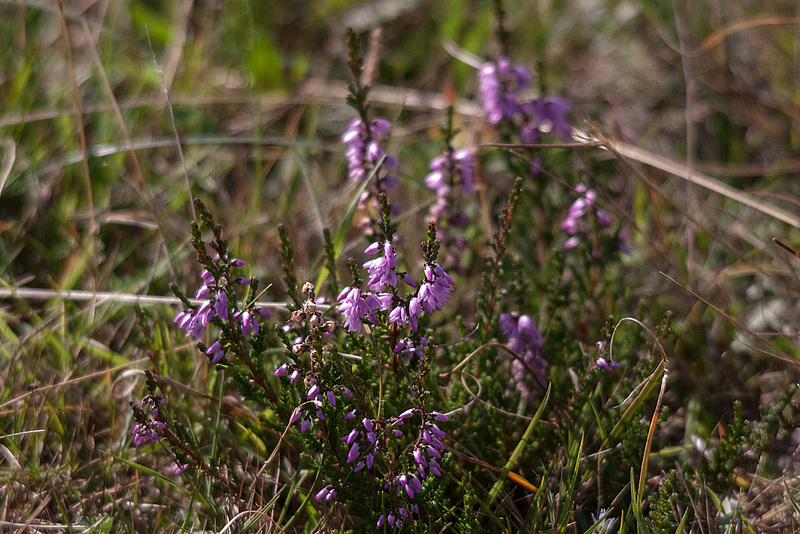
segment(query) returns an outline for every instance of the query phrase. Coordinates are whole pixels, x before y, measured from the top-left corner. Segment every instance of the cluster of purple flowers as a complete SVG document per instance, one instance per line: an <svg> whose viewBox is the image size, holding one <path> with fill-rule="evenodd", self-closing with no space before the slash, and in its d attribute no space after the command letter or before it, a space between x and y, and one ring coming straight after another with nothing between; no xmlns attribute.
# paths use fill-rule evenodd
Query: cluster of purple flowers
<svg viewBox="0 0 800 534"><path fill-rule="evenodd" d="M408 355L409 360L411 360L415 357L419 359L423 358L425 349L428 344L428 337L420 336L418 341L415 341L409 338L405 338L401 340L395 345L394 350L395 353L403 353Z"/></svg>
<svg viewBox="0 0 800 534"><path fill-rule="evenodd" d="M428 263L424 269L424 276L420 283L416 293L406 303L402 302L395 306L389 314L389 323L403 327L410 326L413 331L417 331L417 319L424 311L432 316L435 311L439 311L450 298L455 285L453 279L436 263Z"/></svg>
<svg viewBox="0 0 800 534"><path fill-rule="evenodd" d="M259 330L259 318L272 317L272 313L265 308L252 306L242 311L236 311L235 304L230 302L228 294L229 288L228 280L231 268L239 268L247 265L242 259L222 259L217 254L214 258L220 277L215 277L208 269L204 269L201 275L203 283L194 296L196 300L202 301L199 306L182 311L175 317L174 321L181 329L185 330L187 336L200 340L204 337L207 327L216 316L225 321L233 321L243 337L247 337L251 332L257 334ZM210 357L212 365L218 363L225 354L221 339L217 338L207 349L206 354ZM243 276L237 276L230 279L231 284L244 285L250 285L252 280Z"/></svg>
<svg viewBox="0 0 800 534"><path fill-rule="evenodd" d="M327 485L323 487L320 491L315 494L315 498L319 500L323 500L330 501L336 497L337 493L337 489L331 484L327 484Z"/></svg>
<svg viewBox="0 0 800 534"><path fill-rule="evenodd" d="M360 118L352 120L347 130L342 136L342 140L348 147L345 154L347 162L349 178L354 182L361 182L366 179L369 173L385 154L384 150L380 143L380 139L385 138L390 130L391 124L386 118L379 117L372 120L367 127ZM388 155L384 161L384 165L388 170L393 170L397 164L396 158Z"/></svg>
<svg viewBox="0 0 800 534"><path fill-rule="evenodd" d="M399 506L391 512L387 514L382 514L379 518L376 526L379 528L385 524L398 530L402 528L403 521L410 516L409 512L418 515L420 510L416 504L410 504L407 509L405 506Z"/></svg>
<svg viewBox="0 0 800 534"><path fill-rule="evenodd" d="M507 339L507 345L510 350L520 356L522 360L514 359L512 366L512 373L515 380L515 385L524 400L531 400L535 385L540 388L545 384L548 365L541 355L544 342L543 337L537 328L533 320L527 315L522 315L515 313L502 313L499 322L501 330Z"/></svg>
<svg viewBox="0 0 800 534"><path fill-rule="evenodd" d="M479 68L479 99L490 124L497 124L504 120L519 127L520 139L526 143L538 143L540 133L546 133L567 142L571 136L571 129L566 116L570 106L563 99L542 97L530 100L523 100L520 94L531 87L531 71L523 66L512 66L508 58L501 57L495 62L486 62Z"/></svg>
<svg viewBox="0 0 800 534"><path fill-rule="evenodd" d="M312 330L303 339L296 341L286 353L293 360L279 366L274 373L276 377L287 378L290 384L298 385L304 398L291 414L289 424L299 422L301 432L305 432L317 422L332 417L333 409L340 410L343 421L352 421L340 438L346 448L343 464L351 467L353 473L378 469L376 465L380 461L382 473L388 461L385 489L391 500L390 511L380 517L378 524L401 528L404 519L419 512L419 507L411 501L423 490L422 481L431 474L441 477L445 433L439 426L448 417L435 411L426 412L423 407L411 408L398 415L381 418L370 414L360 392L355 388L358 398L353 401L353 392L345 386L331 383L329 367L334 362L318 344L331 337L321 338L320 333L330 334L332 321L323 322L314 302L313 286L306 284L303 290L308 298L301 309L294 312L286 325L307 321ZM365 289L347 286L338 296L338 308L344 320L344 326L349 332L360 333L365 320L378 325L378 312L387 312L381 320L417 331L417 318L424 313L432 314L442 309L451 296L455 285L453 280L435 261L435 254L428 255L421 282L416 283L408 273L400 271L397 254L390 238L370 244L364 253L376 256L362 264L369 275ZM408 354L409 360L424 358L429 339L408 331L410 335L395 343L394 354ZM416 439L404 448L407 458L387 457L386 453L404 433L408 420L417 416L421 418ZM319 500L334 501L342 490L337 480L329 480L314 496ZM401 281L414 293L404 297L397 293ZM409 384L419 398L418 385ZM401 472L395 471L395 465L403 465ZM308 351L307 361L299 358Z"/></svg>
<svg viewBox="0 0 800 534"><path fill-rule="evenodd" d="M398 180L392 173L396 171L398 162L396 157L386 154L380 141L388 135L392 124L385 118L379 117L372 120L367 126L361 118L353 120L342 137L342 141L348 146L345 154L348 170L348 176L352 182L364 182L383 157L382 169L386 171L379 173L365 191L359 201L359 207L363 209L369 204L370 199L377 198L379 194L392 190L398 185Z"/></svg>
<svg viewBox="0 0 800 534"><path fill-rule="evenodd" d="M402 431L394 427L403 425L403 420L396 418L390 418L385 421L371 418L363 417L360 425L354 428L345 436L341 440L347 444L349 448L346 463L354 465L353 471L358 472L365 468L369 470L372 469L375 459L385 447L387 434L391 432L396 437L402 436Z"/></svg>
<svg viewBox="0 0 800 534"><path fill-rule="evenodd" d="M480 68L478 73L479 83L479 99L491 124L497 124L504 119L511 121L522 111L518 100L518 93L529 88L531 80L531 71L522 65L512 66L508 58L502 56L495 62L485 62Z"/></svg>
<svg viewBox="0 0 800 534"><path fill-rule="evenodd" d="M437 192L437 201L431 209L430 218L436 222L442 219L446 213L448 207L452 201L452 191L459 185L462 196L466 196L474 192L474 171L473 154L471 149L462 149L454 151L447 150L441 155L434 158L428 165L432 172L425 177L425 185Z"/></svg>
<svg viewBox="0 0 800 534"><path fill-rule="evenodd" d="M423 417L419 436L413 445L411 455L417 466L416 469L390 475L383 488L389 492L393 502L400 502L398 506L392 506L392 511L379 517L377 527L383 526L384 522L393 527L400 528L403 520L409 516L409 512L419 514L419 508L411 500L422 491L422 480L430 473L440 477L443 469L437 460L442 458L441 453L445 448L441 441L445 434L436 423L449 420L446 415L436 412L423 413L420 409L410 409L397 416L383 420L365 417L345 436L341 439L348 447L346 463L353 465L353 473L372 469L375 461L386 448L386 440L390 433L396 438L402 436L402 431L398 427L403 426L405 421L419 412ZM337 489L331 484L327 484L315 495L316 499L329 501L336 497Z"/></svg>
<svg viewBox="0 0 800 534"><path fill-rule="evenodd" d="M362 291L356 287L347 287L342 290L337 298L340 312L345 319L345 327L352 332L360 332L363 320L368 318L373 324L377 324L376 311L390 311L388 319L390 323L403 327L411 325L412 330L417 331L417 319L424 311L430 315L441 309L450 298L455 285L453 279L436 263L425 264L423 277L418 286L406 272L398 273L396 255L390 242L382 243L372 243L364 253L383 253L380 257L366 262L364 266L369 271L370 277L368 284L370 291ZM408 299L403 299L392 293L382 291L389 287L397 289L398 278L417 292Z"/></svg>
<svg viewBox="0 0 800 534"><path fill-rule="evenodd" d="M158 395L148 394L142 400L139 407L140 411L141 419L132 429L133 443L137 447L149 442L156 442L160 441L161 437L159 432L165 430L167 425L159 419L159 407L167 404L164 398Z"/></svg>
<svg viewBox="0 0 800 534"><path fill-rule="evenodd" d="M306 401L294 410L290 418L290 424L300 420L300 432L305 432L313 425L312 413L319 421L325 421L326 417L323 411L325 401L334 409L337 405L335 390L337 390L343 395L349 398L354 396L348 387L338 385L326 386L312 373L306 376L304 382L308 389L306 393ZM274 374L279 377L288 375L288 364L283 364ZM300 375L299 368L295 367L292 373L291 384ZM346 419L356 417L354 412Z"/></svg>
<svg viewBox="0 0 800 534"><path fill-rule="evenodd" d="M601 368L606 371L613 371L620 368L620 363L615 360L609 355L608 359L605 357L606 353L606 345L604 341L599 341L595 344L599 355L596 361L597 366Z"/></svg>
<svg viewBox="0 0 800 534"><path fill-rule="evenodd" d="M549 134L565 142L569 141L571 137L571 127L567 120L567 114L569 110L569 104L563 99L556 97L540 98L525 102L521 106L524 122L520 130L520 138L525 143L533 144L538 143L541 133Z"/></svg>
<svg viewBox="0 0 800 534"><path fill-rule="evenodd" d="M309 333L304 339L298 338L292 347L291 354L298 359L308 350L311 354L312 367L309 371L305 371L298 361L281 364L273 374L279 378L288 376L290 384L294 385L298 378L303 377L303 383L306 388L305 395L305 401L295 408L289 420L290 424L300 421L300 430L304 433L312 426L314 418L321 421L325 421L326 417L323 409L326 403L333 408L337 407L337 401L336 394L349 398L353 397L352 391L345 386L334 384L328 384L320 378L319 368L320 360L317 350L314 346L314 333ZM324 333L325 337L329 337L336 325L333 321L324 321L316 303L314 285L308 282L303 287L303 293L307 296L302 308L293 313L289 323L299 324L306 321L310 327ZM355 411L345 418L355 417Z"/></svg>
<svg viewBox="0 0 800 534"><path fill-rule="evenodd" d="M610 216L604 210L594 208L596 200L596 192L582 183L576 186L574 190L579 196L571 205L567 216L561 224L561 228L570 235L564 245L565 250L577 247L585 237L591 233L592 223L590 215L594 216L601 227L606 228L611 225ZM620 249L623 253L628 254L629 250L625 244L625 233L619 233ZM598 251L594 251L595 256Z"/></svg>
<svg viewBox="0 0 800 534"><path fill-rule="evenodd" d="M475 192L473 151L469 149L452 150L448 148L443 153L432 160L429 166L432 171L425 177L425 184L436 192L437 198L429 213L429 221L435 222L437 227L437 238L447 251L447 258L444 262L448 268L460 268L458 252L467 247L467 241L461 237L455 236L453 231L462 227L469 222L469 215L458 209L456 191L460 191L461 197L465 197Z"/></svg>
<svg viewBox="0 0 800 534"><path fill-rule="evenodd" d="M384 293L376 294L368 292L362 295L360 288L350 287L345 287L340 293L336 300L340 302L339 310L345 319L344 327L353 332L361 332L362 320L368 317L373 324L377 324L376 310L385 311L390 308L393 297L390 293Z"/></svg>
<svg viewBox="0 0 800 534"><path fill-rule="evenodd" d="M399 415L397 419L404 420L414 417L418 413L421 417L420 432L411 450L415 468L410 470L406 470L389 477L383 488L398 502L389 513L381 515L377 522L377 527L381 527L385 523L397 529L401 528L403 520L409 517L409 512L419 514L418 506L411 501L422 491L422 481L430 474L440 477L442 468L438 461L442 458L441 452L446 449L441 441L446 435L436 423L450 420L447 416L436 411L426 412L420 409L412 408Z"/></svg>

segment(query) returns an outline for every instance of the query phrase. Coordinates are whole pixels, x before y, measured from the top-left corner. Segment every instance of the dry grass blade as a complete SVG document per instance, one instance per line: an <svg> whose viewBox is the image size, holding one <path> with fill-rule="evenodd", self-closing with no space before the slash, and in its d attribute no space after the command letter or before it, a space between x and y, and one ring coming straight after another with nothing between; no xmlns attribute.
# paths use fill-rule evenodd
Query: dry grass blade
<svg viewBox="0 0 800 534"><path fill-rule="evenodd" d="M693 54L698 54L710 50L718 45L726 38L735 33L748 29L764 26L789 25L795 25L800 24L800 18L770 17L760 18L737 22L723 28L715 32L703 41L700 46Z"/></svg>
<svg viewBox="0 0 800 534"><path fill-rule="evenodd" d="M36 288L20 288L14 289L0 288L0 299L45 300L57 299L56 300L88 301L99 299L98 303L111 302L115 303L141 305L182 305L181 300L176 297L144 295L98 291L74 290L52 290ZM274 309L288 311L288 305L283 302L274 302L256 301L253 305ZM200 305L203 301L194 299L188 299L190 303ZM316 306L321 309L329 309L329 305L320 304Z"/></svg>
<svg viewBox="0 0 800 534"><path fill-rule="evenodd" d="M663 399L665 393L668 376L668 369L665 368L661 380L661 385L657 399L656 404L648 431L640 472L639 484L637 491L638 502L644 504L642 501L646 483L646 477L648 468L651 449L656 428L661 414L661 410Z"/></svg>
<svg viewBox="0 0 800 534"><path fill-rule="evenodd" d="M39 387L0 404L1 409L25 399L35 392L41 392L53 389L64 387L68 385L93 379L133 366L147 362L151 359L148 358L141 358L112 368L90 373L84 376L67 380L46 386Z"/></svg>
<svg viewBox="0 0 800 534"><path fill-rule="evenodd" d="M754 198L747 194L718 180L697 171L693 170L682 164L629 144L607 140L603 140L576 130L573 135L578 139L583 139L593 144L601 141L604 148L628 158L661 170L675 176L688 180L709 190L727 197L750 207L796 228L800 228L800 217L792 214L772 205Z"/></svg>
<svg viewBox="0 0 800 534"><path fill-rule="evenodd" d="M767 352L764 353L790 364L796 368L800 368L800 363L761 335L755 332L739 321L735 319L721 309L699 295L663 272L659 271L660 274L684 290L710 307L718 313L740 328L744 330L777 352L778 354Z"/></svg>

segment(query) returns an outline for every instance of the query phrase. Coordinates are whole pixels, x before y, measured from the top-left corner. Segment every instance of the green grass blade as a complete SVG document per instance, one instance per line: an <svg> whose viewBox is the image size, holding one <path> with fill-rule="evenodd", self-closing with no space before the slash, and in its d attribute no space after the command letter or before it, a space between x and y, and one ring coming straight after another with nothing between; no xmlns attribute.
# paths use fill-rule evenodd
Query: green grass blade
<svg viewBox="0 0 800 534"><path fill-rule="evenodd" d="M683 515L683 516L679 524L676 529L675 534L680 534L684 532L685 532L685 527L688 520L690 510L691 509L687 508Z"/></svg>
<svg viewBox="0 0 800 534"><path fill-rule="evenodd" d="M510 470L516 463L530 440L534 430L549 400L552 384L549 384L544 396L537 410L529 424L526 430L509 459L504 466L501 474L491 489L484 503L484 507L489 507L494 501L501 489Z"/></svg>
<svg viewBox="0 0 800 534"><path fill-rule="evenodd" d="M570 455L569 461L575 462L571 470L571 474L569 484L566 489L562 487L559 497L560 502L563 506L559 513L558 524L559 532L565 532L571 521L571 515L573 495L579 476L585 436L581 432L581 438L575 453Z"/></svg>
<svg viewBox="0 0 800 534"><path fill-rule="evenodd" d="M607 448L612 440L620 436L628 422L632 419L638 409L656 386L660 384L661 377L666 368L667 360L662 360L654 371L640 384L638 393L632 398L629 397L623 404L628 406L609 434L608 438L603 442L602 449Z"/></svg>
<svg viewBox="0 0 800 534"><path fill-rule="evenodd" d="M649 528L648 528L642 513L641 503L637 499L637 487L633 467L631 467L630 474L631 504L632 512L636 521L637 527L637 531L641 534L650 534Z"/></svg>

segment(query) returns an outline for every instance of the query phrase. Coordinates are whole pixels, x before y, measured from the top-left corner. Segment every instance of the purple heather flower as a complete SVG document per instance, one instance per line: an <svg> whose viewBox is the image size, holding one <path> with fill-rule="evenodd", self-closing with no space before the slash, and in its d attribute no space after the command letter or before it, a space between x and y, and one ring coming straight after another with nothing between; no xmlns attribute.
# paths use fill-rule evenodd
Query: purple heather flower
<svg viewBox="0 0 800 534"><path fill-rule="evenodd" d="M406 338L398 342L394 348L395 353L405 352L408 356L410 361L415 356L419 358L422 358L424 354L424 350L428 343L428 338L421 336L418 345L408 338Z"/></svg>
<svg viewBox="0 0 800 534"><path fill-rule="evenodd" d="M420 286L417 296L418 305L430 315L433 315L434 311L441 310L446 302L450 299L455 284L452 278L436 263L432 263L425 266L424 272L425 276ZM411 301L409 304L409 312L413 311Z"/></svg>
<svg viewBox="0 0 800 534"><path fill-rule="evenodd" d="M569 236L563 247L568 250L576 247L580 244L591 229L591 224L586 219L590 213L594 214L601 227L610 227L611 219L608 213L600 209L590 209L595 205L597 193L582 183L575 186L574 191L580 195L570 206L567 217L563 220L560 226ZM625 243L627 236L621 231L618 235L620 251L627 255L630 251Z"/></svg>
<svg viewBox="0 0 800 534"><path fill-rule="evenodd" d="M620 368L620 364L616 361L612 359L608 359L601 357L596 360L597 365L606 371L612 371Z"/></svg>
<svg viewBox="0 0 800 534"><path fill-rule="evenodd" d="M319 500L331 500L336 495L336 491L331 484L327 484L329 485L324 486L320 491L315 494L315 498Z"/></svg>
<svg viewBox="0 0 800 534"><path fill-rule="evenodd" d="M165 423L158 421L150 420L145 423L139 423L134 426L131 433L134 437L133 442L136 447L138 447L150 441L155 442L160 441L161 437L159 431L167 428Z"/></svg>
<svg viewBox="0 0 800 534"><path fill-rule="evenodd" d="M413 330L416 331L417 327L416 317L410 314L404 305L401 305L394 308L390 313L388 319L391 324L395 324L401 327L404 327L410 324Z"/></svg>
<svg viewBox="0 0 800 534"><path fill-rule="evenodd" d="M425 447L426 452L427 451L428 455L434 457L438 459L441 459L442 457L440 453L435 447L429 445Z"/></svg>
<svg viewBox="0 0 800 534"><path fill-rule="evenodd" d="M260 315L265 318L269 318L274 316L273 315L267 308L263 307L257 307L252 311L254 311Z"/></svg>
<svg viewBox="0 0 800 534"><path fill-rule="evenodd" d="M567 120L566 116L569 110L569 104L561 98L538 98L519 105L524 118L520 133L520 137L523 143L538 143L540 133L547 133L565 142L571 140L571 127Z"/></svg>
<svg viewBox="0 0 800 534"><path fill-rule="evenodd" d="M300 418L302 411L300 407L299 406L294 409L290 418L289 423L291 424L295 422Z"/></svg>
<svg viewBox="0 0 800 534"><path fill-rule="evenodd" d="M378 140L388 135L391 125L388 120L379 117L372 121L368 130L360 119L356 119L351 122L348 129L342 137L342 141L348 146L345 155L347 162L349 179L354 182L360 182L367 178L371 169L375 166L384 154L384 151ZM384 161L384 166L391 171L397 166L397 159L388 155Z"/></svg>
<svg viewBox="0 0 800 534"><path fill-rule="evenodd" d="M348 464L353 462L359 457L360 449L359 443L355 441L352 445L348 453L347 462Z"/></svg>
<svg viewBox="0 0 800 534"><path fill-rule="evenodd" d="M547 370L548 364L541 356L544 340L530 316L507 313L502 313L499 321L501 330L506 337L509 349L521 356L522 361L515 359L512 363L512 374L516 380L516 387L521 393L523 398L527 400L532 398L532 389L530 383L529 369L534 372L539 382L543 382Z"/></svg>
<svg viewBox="0 0 800 534"><path fill-rule="evenodd" d="M445 437L446 435L437 425L432 423L430 426L430 431L435 437L440 439Z"/></svg>
<svg viewBox="0 0 800 534"><path fill-rule="evenodd" d="M581 241L579 237L575 235L569 238L565 241L564 248L565 250L569 250L575 248L579 245Z"/></svg>
<svg viewBox="0 0 800 534"><path fill-rule="evenodd" d="M216 314L221 318L226 321L228 320L228 301L227 294L223 291L218 291L217 298L214 306Z"/></svg>
<svg viewBox="0 0 800 534"><path fill-rule="evenodd" d="M400 279L407 285L413 289L416 289L416 284L408 273L403 272L399 274Z"/></svg>
<svg viewBox="0 0 800 534"><path fill-rule="evenodd" d="M503 119L511 120L521 111L517 102L517 93L530 87L531 74L530 70L523 66L511 66L508 58L502 56L495 62L486 62L480 67L478 75L479 81L479 99L487 116L488 121L492 124L497 124Z"/></svg>
<svg viewBox="0 0 800 534"><path fill-rule="evenodd" d="M203 300L209 297L211 293L211 286L204 284L198 290L195 295L195 299L199 300Z"/></svg>
<svg viewBox="0 0 800 534"><path fill-rule="evenodd" d="M345 317L345 325L351 332L360 332L363 319L368 317L373 324L377 323L377 318L375 312L379 310L385 311L391 306L392 298L392 294L384 293L378 295L371 293L362 294L359 288L345 287L340 293L336 300L340 302L339 309L340 313Z"/></svg>
<svg viewBox="0 0 800 534"><path fill-rule="evenodd" d="M259 329L259 324L256 318L250 311L246 310L235 317L235 320L241 323L241 330L242 336L247 337L251 332L258 335Z"/></svg>
<svg viewBox="0 0 800 534"><path fill-rule="evenodd" d="M370 275L368 286L374 291L381 291L388 285L393 287L397 287L397 276L394 269L397 267L397 257L389 241L383 244L383 256L366 262L364 266L368 271ZM374 253L381 249L378 243L374 243L364 252L369 253Z"/></svg>
<svg viewBox="0 0 800 534"><path fill-rule="evenodd" d="M546 100L542 117L539 127L540 131L545 132L549 130L549 133L567 143L571 138L571 127L566 118L570 106L564 99L553 97Z"/></svg>
<svg viewBox="0 0 800 534"><path fill-rule="evenodd" d="M470 194L474 191L474 168L472 152L470 149L463 149L452 152L447 152L434 158L429 165L432 172L426 176L425 182L428 187L436 191L439 196L444 196L450 193L448 178L453 179L453 184L460 183L462 196Z"/></svg>
<svg viewBox="0 0 800 534"><path fill-rule="evenodd" d="M406 419L412 417L419 410L416 408L410 408L403 412L397 417L400 419Z"/></svg>
<svg viewBox="0 0 800 534"><path fill-rule="evenodd" d="M434 458L430 458L428 468L432 474L433 473L436 476L441 476L441 465Z"/></svg>
<svg viewBox="0 0 800 534"><path fill-rule="evenodd" d="M159 407L166 405L166 400L162 397L158 395L148 394L143 397L139 405L138 409L134 407L134 414L138 422L131 430L133 437L133 444L138 447L148 442L158 442L161 438L161 431L167 428L166 424L159 420Z"/></svg>
<svg viewBox="0 0 800 534"><path fill-rule="evenodd" d="M352 444L360 434L360 430L356 428L353 428L348 435L341 439L348 445L352 445Z"/></svg>
<svg viewBox="0 0 800 534"><path fill-rule="evenodd" d="M184 464L180 464L176 463L172 468L172 473L176 475L183 473L186 469L188 469L189 465L188 463Z"/></svg>
<svg viewBox="0 0 800 534"><path fill-rule="evenodd" d="M222 349L220 340L216 340L206 351L206 355L212 356L211 360L211 364L216 364L221 360L224 355L224 350Z"/></svg>

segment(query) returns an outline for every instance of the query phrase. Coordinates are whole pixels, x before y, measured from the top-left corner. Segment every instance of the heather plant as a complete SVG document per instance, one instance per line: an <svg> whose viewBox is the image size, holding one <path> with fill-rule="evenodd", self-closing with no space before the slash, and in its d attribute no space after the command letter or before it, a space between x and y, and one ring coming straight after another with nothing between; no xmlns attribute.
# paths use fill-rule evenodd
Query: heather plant
<svg viewBox="0 0 800 534"><path fill-rule="evenodd" d="M604 532L676 528L686 520L686 500L674 499L675 473L670 471L659 491L645 498L648 471L669 468L669 454L652 455L655 434L671 413L663 405L670 362L663 345L670 336L671 315L668 311L653 330L638 318L612 316L634 304L628 297L608 299L623 288L622 259L632 253L621 222L603 208L599 193L582 182L551 187L543 177L576 174L571 162L534 151L544 137L566 143L572 136L566 101L557 97L526 98L533 72L502 56L478 69L478 94L488 127L497 127L506 144L528 152L502 147L494 175L522 174L511 183L482 267L482 287L474 305L464 308L458 281L469 272L460 259L476 208L475 175L481 147L456 148L452 106L442 129L443 151L432 159L423 182L435 195L417 262L409 261L405 243L419 237L400 234L396 218L403 210L386 196L398 186L396 158L386 155L382 144L392 127L386 118L370 116L369 87L361 83L362 60L356 36L347 34L352 82L348 101L358 114L343 134L347 180L357 185L357 207L367 223L357 225L364 239L362 259L347 258L350 283L340 283L336 244L325 230L326 296L310 281L302 282L288 230L280 228L283 290L290 302L270 308L258 301L277 288L240 273L247 261L232 257L221 227L201 201L195 203L200 220L192 225L192 244L202 269L199 288L191 301L175 288L185 308L173 320L192 339L222 380L228 379L253 412L261 414L251 432L273 431L267 465L281 455L280 470L305 492L318 528L346 531L574 530ZM253 474L224 456L206 457L178 419L169 422L162 414L165 403L151 375L146 396L134 410L133 446L166 442L176 476L204 476L210 484L242 487ZM771 417L757 433L738 408L726 438L695 467L710 489L725 487L726 473L762 450L767 441L793 428L793 416ZM795 406L794 393L785 396L782 411ZM535 206L532 217L521 217L523 206ZM614 356L621 346L629 347L624 357ZM532 250L528 235L542 240ZM557 230L537 228L547 220ZM296 475L313 472L313 481Z"/></svg>
<svg viewBox="0 0 800 534"><path fill-rule="evenodd" d="M703 91L734 88L793 117L790 89L776 93L746 61L758 48L720 50L720 42L774 43L771 64L794 54L790 19L718 28L712 37L684 21L680 2L671 16L636 3L614 4L613 15L583 13L580 3L504 6L502 1L422 3L406 16L345 7L271 6L269 15L254 3L191 7L179 38L167 33L160 8L132 0L132 23L149 42L129 44L141 56L153 56L165 107L160 114L114 98L151 78L100 77L119 123L109 123L101 105L80 110L79 76L72 79L78 108L41 129L41 110L8 129L12 117L0 116L0 202L10 211L0 221L3 285L11 297L0 307L0 477L0 523L3 529L144 532L683 532L794 531L800 523L797 483L798 412L794 248L754 247L770 231L791 244L800 223L779 204L797 191L765 170L746 196L752 166L735 167L727 185L698 172L713 149L740 163L786 151L785 140L753 141L768 115L739 107L733 112L689 89L693 62L704 62ZM591 93L612 53L593 65L582 58L623 34L651 47L656 35L670 42L656 54L640 52L612 73L621 86L631 71L658 72L679 49L686 83L686 130L661 135L651 108L646 131L636 121L644 106L611 92ZM52 165L34 148L75 117L90 145ZM646 81L668 126L677 121L673 76ZM25 79L38 73L20 67L20 77L0 91L28 114ZM58 5L65 36L95 11L75 13ZM687 150L686 163L655 157L640 145ZM136 139L138 129L164 122L175 136ZM242 92L245 112L212 85L219 79ZM217 21L239 41L209 48ZM40 307L25 284L57 286ZM115 38L87 26L82 45ZM40 41L36 32L16 31L13 46ZM743 115L749 118L746 143L735 134ZM5 149L6 134L19 139L16 157ZM412 28L430 13L442 24ZM96 64L101 68L110 51L98 47ZM686 41L686 31L704 39L696 48ZM697 143L701 115L710 130ZM117 172L126 178L126 187L112 187ZM229 69L241 61L247 69L241 77ZM45 255L53 269L32 268ZM21 29L36 24L22 11ZM749 33L782 37L750 41ZM354 25L342 35L339 19Z"/></svg>

